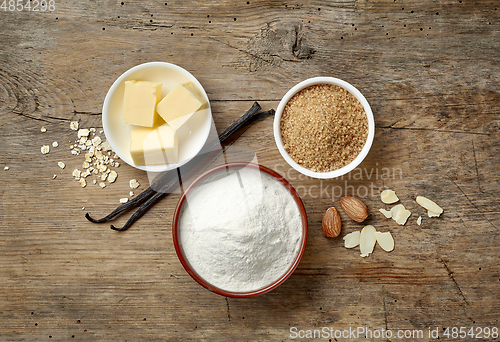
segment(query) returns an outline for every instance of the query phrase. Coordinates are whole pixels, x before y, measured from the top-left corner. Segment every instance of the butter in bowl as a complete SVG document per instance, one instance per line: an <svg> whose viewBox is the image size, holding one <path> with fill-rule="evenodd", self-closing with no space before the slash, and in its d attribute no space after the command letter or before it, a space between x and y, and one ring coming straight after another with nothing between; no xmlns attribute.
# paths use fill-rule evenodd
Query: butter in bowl
<svg viewBox="0 0 500 342"><path fill-rule="evenodd" d="M185 164L199 153L206 141L213 125L209 100L202 86L190 73L178 66L162 62L152 62L139 65L127 71L116 80L106 95L103 107L103 126L106 137L111 146L121 159L130 165L142 170L156 172L171 170Z"/></svg>

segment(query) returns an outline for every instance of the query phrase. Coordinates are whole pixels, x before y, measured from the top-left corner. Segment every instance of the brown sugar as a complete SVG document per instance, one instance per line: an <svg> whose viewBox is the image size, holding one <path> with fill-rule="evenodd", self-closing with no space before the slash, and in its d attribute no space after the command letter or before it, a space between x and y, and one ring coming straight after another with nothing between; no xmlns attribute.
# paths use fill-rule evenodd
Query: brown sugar
<svg viewBox="0 0 500 342"><path fill-rule="evenodd" d="M366 141L368 134L368 121L363 107L356 97L341 87L327 84L320 84L307 87L296 94L288 101L284 108L280 124L281 135L284 148L293 160L303 167L315 172L329 172L344 167L354 160L361 151Z"/></svg>

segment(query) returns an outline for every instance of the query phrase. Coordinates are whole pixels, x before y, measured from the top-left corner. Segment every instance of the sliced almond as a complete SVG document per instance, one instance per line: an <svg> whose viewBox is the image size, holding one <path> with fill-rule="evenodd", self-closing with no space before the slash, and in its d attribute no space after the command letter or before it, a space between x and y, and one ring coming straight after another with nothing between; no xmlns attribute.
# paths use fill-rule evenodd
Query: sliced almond
<svg viewBox="0 0 500 342"><path fill-rule="evenodd" d="M344 243L344 247L349 248L353 248L359 245L360 241L360 231L356 231L346 235L343 237Z"/></svg>
<svg viewBox="0 0 500 342"><path fill-rule="evenodd" d="M391 208L392 216L393 220L397 222L400 225L404 225L411 214L411 212L405 208L403 204L399 204Z"/></svg>
<svg viewBox="0 0 500 342"><path fill-rule="evenodd" d="M392 212L385 209L382 209L382 208L378 210L387 218L392 218Z"/></svg>
<svg viewBox="0 0 500 342"><path fill-rule="evenodd" d="M417 220L417 224L420 226L422 221L422 217L420 215Z"/></svg>
<svg viewBox="0 0 500 342"><path fill-rule="evenodd" d="M383 190L381 194L381 199L383 203L387 204L391 204L396 202L400 200L399 199L396 194L395 191L391 190Z"/></svg>
<svg viewBox="0 0 500 342"><path fill-rule="evenodd" d="M390 232L383 232L385 233L379 232L375 232L375 237L377 242L384 251L389 252L393 250L394 248L394 240Z"/></svg>
<svg viewBox="0 0 500 342"><path fill-rule="evenodd" d="M428 217L439 217L440 215L440 213L439 213L428 211Z"/></svg>
<svg viewBox="0 0 500 342"><path fill-rule="evenodd" d="M361 230L360 237L360 245L361 257L366 257L370 255L373 251L376 241L376 239L375 234L376 230L373 226L369 225L367 225Z"/></svg>
<svg viewBox="0 0 500 342"><path fill-rule="evenodd" d="M444 210L440 207L434 202L422 196L417 196L416 198L416 202L423 207L428 210L428 211L437 214L434 216L439 216L443 211ZM435 217L430 215L429 215L429 217Z"/></svg>

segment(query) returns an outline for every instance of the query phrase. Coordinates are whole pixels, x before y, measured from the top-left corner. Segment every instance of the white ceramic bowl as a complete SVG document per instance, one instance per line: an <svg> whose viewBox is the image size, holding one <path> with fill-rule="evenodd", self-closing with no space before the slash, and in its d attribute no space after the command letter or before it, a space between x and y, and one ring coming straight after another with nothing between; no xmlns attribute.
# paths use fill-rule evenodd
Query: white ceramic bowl
<svg viewBox="0 0 500 342"><path fill-rule="evenodd" d="M102 117L104 133L111 147L122 160L133 167L146 171L157 172L174 169L186 163L198 154L204 145L210 133L212 118L210 103L207 109L200 110L193 115L177 132L179 139L179 162L175 164L140 166L135 165L130 154L130 131L138 126L129 125L124 123L122 118L124 87L124 82L130 80L138 80L162 83L162 97L166 96L177 84L190 81L198 88L208 102L208 97L202 86L194 76L184 69L176 65L164 62L149 62L133 67L121 75L113 84L106 95L103 106Z"/></svg>
<svg viewBox="0 0 500 342"><path fill-rule="evenodd" d="M277 108L274 120L274 135L276 144L282 156L289 165L300 173L313 178L329 179L341 176L355 169L364 159L367 155L371 147L374 136L375 125L372 111L365 97L352 85L342 80L331 77L314 77L301 82L293 87L284 95ZM363 107L368 120L368 136L364 145L361 151L355 159L349 164L339 169L328 172L315 172L303 167L294 161L286 151L283 145L281 135L280 124L283 111L286 104L293 96L301 90L310 86L319 84L323 84L336 85L341 87L348 91L357 98Z"/></svg>

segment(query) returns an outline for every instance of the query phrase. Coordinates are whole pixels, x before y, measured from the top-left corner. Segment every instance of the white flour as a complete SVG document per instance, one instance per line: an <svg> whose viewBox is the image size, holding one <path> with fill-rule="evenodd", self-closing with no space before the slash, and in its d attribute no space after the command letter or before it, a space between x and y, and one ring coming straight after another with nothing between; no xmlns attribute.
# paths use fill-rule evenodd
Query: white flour
<svg viewBox="0 0 500 342"><path fill-rule="evenodd" d="M271 284L283 275L292 264L298 253L302 237L302 223L299 209L294 199L285 186L267 174L255 169L246 168L237 172L233 171L212 177L189 195L181 216L179 230L180 239L185 256L195 271L210 284L227 291L243 292L257 290Z"/></svg>

